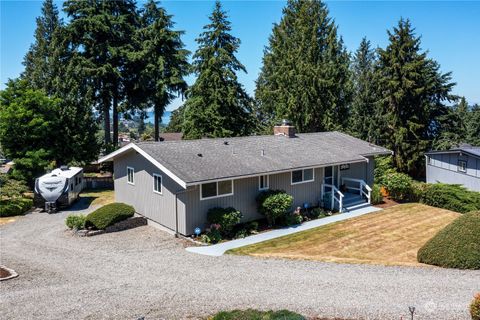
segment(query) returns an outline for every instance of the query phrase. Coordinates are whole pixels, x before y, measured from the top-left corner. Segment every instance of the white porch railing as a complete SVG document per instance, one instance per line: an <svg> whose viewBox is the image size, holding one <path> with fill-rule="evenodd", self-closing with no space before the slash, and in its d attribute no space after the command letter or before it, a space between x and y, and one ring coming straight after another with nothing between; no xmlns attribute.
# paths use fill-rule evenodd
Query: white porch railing
<svg viewBox="0 0 480 320"><path fill-rule="evenodd" d="M342 212L343 208L343 201L344 195L335 185L331 184L322 184L322 201L323 199L323 195L325 195L325 188L330 188L331 190L330 194L331 198L331 209L332 211L335 207L335 201L337 201L339 210L339 212Z"/></svg>
<svg viewBox="0 0 480 320"><path fill-rule="evenodd" d="M347 189L352 190L358 191L358 192L361 196L365 196L367 198L369 205L371 202L371 191L372 191L371 187L367 184L366 184L364 180L344 177L341 178L342 182L342 186L346 180L347 181L358 183L358 188L350 186L346 186Z"/></svg>

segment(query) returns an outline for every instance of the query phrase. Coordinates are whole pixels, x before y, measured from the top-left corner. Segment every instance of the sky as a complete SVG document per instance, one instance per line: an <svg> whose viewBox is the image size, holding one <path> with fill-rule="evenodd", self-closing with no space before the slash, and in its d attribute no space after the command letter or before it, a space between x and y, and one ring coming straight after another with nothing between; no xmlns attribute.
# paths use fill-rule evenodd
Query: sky
<svg viewBox="0 0 480 320"><path fill-rule="evenodd" d="M388 43L387 30L391 30L401 17L410 19L418 35L422 36L422 49L428 51L428 56L440 63L442 72L451 71L456 85L453 93L465 97L470 104L480 103L480 1L465 2L429 1L374 1L370 2L356 1L326 1L330 14L335 21L348 51L355 52L362 38L367 37L375 47L385 47ZM257 78L262 64L263 51L268 42L273 24L280 21L285 1L272 0L268 1L223 1L224 8L227 12L232 23L232 34L242 40L237 57L246 67L248 74L239 74L239 79L249 94L253 95ZM22 60L34 38L35 18L40 15L42 1L16 1L0 0L0 89L4 89L7 79L18 77L23 70ZM208 20L208 16L213 8L214 1L162 1L161 5L172 15L177 29L186 31L183 40L187 49L194 52L197 47L195 40ZM178 107L182 102L178 98L166 110L172 110ZM188 81L192 85L195 76L189 76ZM61 9L62 2L58 0L57 5ZM137 1L140 6L144 1Z"/></svg>

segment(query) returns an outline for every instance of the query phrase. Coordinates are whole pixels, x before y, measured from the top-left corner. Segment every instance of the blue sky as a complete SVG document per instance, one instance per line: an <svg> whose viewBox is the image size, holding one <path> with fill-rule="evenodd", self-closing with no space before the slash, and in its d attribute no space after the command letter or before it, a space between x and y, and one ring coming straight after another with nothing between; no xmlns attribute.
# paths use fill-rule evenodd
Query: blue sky
<svg viewBox="0 0 480 320"><path fill-rule="evenodd" d="M331 16L335 21L349 51L354 52L365 35L375 46L385 47L388 42L386 30L391 28L396 24L400 17L409 18L416 29L417 34L422 36L422 48L429 51L429 56L440 63L442 71L453 71L453 79L457 84L453 93L466 97L470 103L480 103L480 2L437 2L429 1L421 2L407 1L403 2L383 1L366 2L356 1L327 1ZM232 33L241 39L242 43L238 53L238 58L246 67L249 74L239 74L239 78L249 93L253 95L256 79L260 70L264 46L267 44L273 23L280 21L284 1L223 1L224 7L228 13L232 22ZM0 45L0 71L1 89L8 78L16 78L23 71L22 60L32 41L35 27L35 19L40 13L42 1L10 1L0 0L0 28L1 32ZM164 1L160 2L174 18L177 28L186 32L183 38L187 48L193 52L196 48L195 39L207 22L207 18L213 7L213 1ZM167 110L175 109L181 102L177 100ZM194 78L189 76L189 83L193 82ZM61 7L61 2L56 2L57 6Z"/></svg>

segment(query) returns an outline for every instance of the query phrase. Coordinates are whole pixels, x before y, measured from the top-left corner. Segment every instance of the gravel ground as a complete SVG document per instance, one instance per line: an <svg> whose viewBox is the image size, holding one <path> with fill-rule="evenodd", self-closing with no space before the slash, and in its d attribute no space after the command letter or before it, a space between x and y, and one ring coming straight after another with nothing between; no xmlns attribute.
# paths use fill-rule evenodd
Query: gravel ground
<svg viewBox="0 0 480 320"><path fill-rule="evenodd" d="M163 232L147 226L120 232L82 238L73 236L65 230L63 222L69 211L51 215L36 212L0 227L1 254L0 263L14 269L20 277L0 283L0 319L136 319L144 315L145 319L196 319L221 310L239 308L276 309L289 309L310 316L340 317L358 319L408 319L408 305L417 307L417 319L469 319L467 310L474 293L480 290L480 272L451 270L435 268L388 267L365 265L354 265L234 256L209 257L184 251L184 241L177 240Z"/></svg>

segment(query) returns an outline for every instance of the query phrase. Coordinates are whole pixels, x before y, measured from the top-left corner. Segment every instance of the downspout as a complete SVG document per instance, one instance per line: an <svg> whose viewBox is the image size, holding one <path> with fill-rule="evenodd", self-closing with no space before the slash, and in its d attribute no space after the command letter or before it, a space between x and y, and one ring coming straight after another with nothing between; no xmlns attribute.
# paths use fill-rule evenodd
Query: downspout
<svg viewBox="0 0 480 320"><path fill-rule="evenodd" d="M186 192L188 190L186 189L181 189L175 192L175 229L175 238L177 238L179 237L178 226L178 195Z"/></svg>

